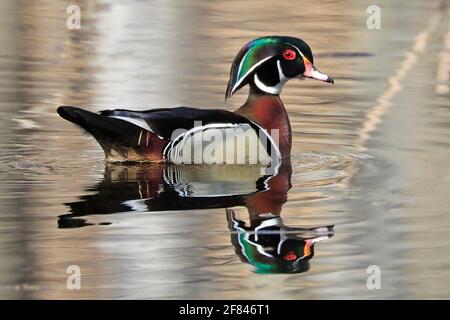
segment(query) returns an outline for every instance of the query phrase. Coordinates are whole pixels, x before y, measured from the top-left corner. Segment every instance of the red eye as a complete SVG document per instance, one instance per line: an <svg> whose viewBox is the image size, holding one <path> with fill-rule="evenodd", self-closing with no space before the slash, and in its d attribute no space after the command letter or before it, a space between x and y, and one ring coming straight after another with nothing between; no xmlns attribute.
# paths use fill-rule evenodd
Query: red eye
<svg viewBox="0 0 450 320"><path fill-rule="evenodd" d="M290 251L285 255L284 255L283 259L286 261L292 261L297 259L297 255L294 252Z"/></svg>
<svg viewBox="0 0 450 320"><path fill-rule="evenodd" d="M296 54L295 51L291 50L288 49L283 52L283 55L284 59L289 60L293 60L296 58Z"/></svg>

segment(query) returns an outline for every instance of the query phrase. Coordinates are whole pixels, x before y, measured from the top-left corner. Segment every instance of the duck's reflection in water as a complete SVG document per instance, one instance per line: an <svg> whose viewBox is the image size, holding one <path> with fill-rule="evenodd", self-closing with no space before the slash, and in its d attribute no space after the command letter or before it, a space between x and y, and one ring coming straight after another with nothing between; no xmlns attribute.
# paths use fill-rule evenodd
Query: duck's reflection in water
<svg viewBox="0 0 450 320"><path fill-rule="evenodd" d="M93 215L102 215L118 213L162 211L181 211L199 209L226 208L226 215L233 245L237 254L242 261L254 265L256 272L267 273L295 273L307 271L309 267L309 260L314 256L314 243L329 238L334 234L333 226L324 226L313 228L292 227L284 224L281 215L282 206L287 200L287 194L291 186L292 167L288 162L280 165L275 175L263 175L260 166L185 166L150 164L108 164L105 169L104 179L88 191L95 192L90 195L81 196L79 201L65 204L70 208L70 213L59 216L58 223L59 228L74 228L95 225L86 218ZM249 216L248 224L238 218L234 210L229 208L238 206L247 208ZM109 224L107 221L99 224Z"/></svg>
<svg viewBox="0 0 450 320"><path fill-rule="evenodd" d="M258 273L299 273L309 270L309 261L314 255L314 244L322 240L330 238L334 234L333 226L326 226L314 228L288 227L284 224L281 217L270 215L262 216L257 219L251 220L250 225L247 227L243 221L236 218L234 210L230 209L226 209L229 226L231 233L231 241L237 254L243 262L252 264Z"/></svg>

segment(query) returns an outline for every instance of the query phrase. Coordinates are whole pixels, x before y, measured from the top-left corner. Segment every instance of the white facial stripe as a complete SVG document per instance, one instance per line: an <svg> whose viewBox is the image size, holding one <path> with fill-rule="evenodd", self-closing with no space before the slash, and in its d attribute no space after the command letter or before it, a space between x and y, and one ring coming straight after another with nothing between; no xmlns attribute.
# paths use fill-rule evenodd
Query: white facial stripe
<svg viewBox="0 0 450 320"><path fill-rule="evenodd" d="M286 83L287 78L285 76L281 67L281 63L280 60L277 60L277 68L279 76L280 82L280 83L284 84L285 81Z"/></svg>
<svg viewBox="0 0 450 320"><path fill-rule="evenodd" d="M277 86L271 87L266 86L259 80L255 73L255 82L260 90L273 94L279 94L281 89ZM265 58L251 67L247 73L242 77L239 80L233 87L231 91L232 95L240 85L244 79L260 65L274 56L269 57ZM245 59L250 52L250 49L244 56L241 61L238 70L237 76L239 76L241 70ZM285 79L285 77L279 65L279 60L277 65L280 77L280 80ZM297 49L302 58L305 58L304 54L300 50L297 46L287 43L287 44L292 46ZM282 80L280 83L284 83Z"/></svg>
<svg viewBox="0 0 450 320"><path fill-rule="evenodd" d="M242 59L239 65L238 72L237 71L237 75L238 77L242 68L243 63L245 60L247 56L250 52L250 51L249 49Z"/></svg>
<svg viewBox="0 0 450 320"><path fill-rule="evenodd" d="M248 72L242 77L239 80L233 87L231 91L231 93L235 93L233 92L237 89L244 79L260 65L269 59L273 57L271 56L269 56L260 61L250 68ZM242 66L243 61L242 59L239 69L240 72L240 70ZM239 77L239 73L237 74Z"/></svg>
<svg viewBox="0 0 450 320"><path fill-rule="evenodd" d="M289 43L289 45L290 45L297 49L299 53L302 57L303 58L305 58L304 54L303 54L299 48L294 45L293 45Z"/></svg>
<svg viewBox="0 0 450 320"><path fill-rule="evenodd" d="M277 216L275 216L275 217L271 219L265 220L257 227L256 226L255 231L258 231L259 229L274 226L282 226L282 222L281 217Z"/></svg>
<svg viewBox="0 0 450 320"><path fill-rule="evenodd" d="M284 84L288 79L285 76L282 70L280 60L277 60L277 66L280 82L274 86L267 86L263 83L261 81L255 73L254 79L256 86L261 90L270 94L280 94L281 91Z"/></svg>

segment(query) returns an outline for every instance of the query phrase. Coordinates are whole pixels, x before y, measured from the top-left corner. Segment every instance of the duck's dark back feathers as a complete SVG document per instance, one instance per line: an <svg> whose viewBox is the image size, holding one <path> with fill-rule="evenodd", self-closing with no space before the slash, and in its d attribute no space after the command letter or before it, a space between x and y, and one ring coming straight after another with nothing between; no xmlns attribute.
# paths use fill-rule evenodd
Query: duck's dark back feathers
<svg viewBox="0 0 450 320"><path fill-rule="evenodd" d="M195 121L201 122L202 126L213 123L248 123L252 125L251 121L240 115L229 111L218 109L201 109L182 106L183 107L167 108L160 108L143 111L134 111L121 109L111 110L104 110L99 113L102 115L112 117L121 117L128 118L143 119L148 125L157 135L166 139L170 139L173 131L179 129L191 129L196 125Z"/></svg>
<svg viewBox="0 0 450 320"><path fill-rule="evenodd" d="M99 143L107 154L113 145L121 145L124 147L129 147L133 146L134 142L131 138L140 133L140 128L128 122L105 116L79 108L70 106L60 106L57 110L58 114L63 118L79 126L92 135Z"/></svg>

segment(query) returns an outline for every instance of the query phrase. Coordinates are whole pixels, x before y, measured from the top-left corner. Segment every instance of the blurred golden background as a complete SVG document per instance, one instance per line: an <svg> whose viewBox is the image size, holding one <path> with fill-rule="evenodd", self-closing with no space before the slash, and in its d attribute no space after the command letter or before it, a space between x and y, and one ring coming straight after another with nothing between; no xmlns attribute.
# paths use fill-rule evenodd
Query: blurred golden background
<svg viewBox="0 0 450 320"><path fill-rule="evenodd" d="M50 1L0 1L0 299L53 298L199 298L274 299L367 298L449 298L450 242L445 238L449 227L450 173L448 167L450 140L450 115L448 69L450 50L448 1L377 1L381 11L381 30L368 30L366 22L371 1L205 1L156 0L152 1ZM107 108L145 109L181 105L234 110L245 101L246 89L224 103L224 93L232 60L242 45L253 38L269 34L290 35L304 39L311 45L317 67L337 80L333 87L307 80L288 83L281 94L290 116L294 134L292 186L281 215L287 224L302 226L335 225L336 236L317 245L310 271L300 274L263 275L252 272L251 266L241 263L230 243L224 209L129 213L89 217L92 221L112 224L69 229L58 229L57 216L67 212L66 202L76 201L80 196L96 193L95 184L102 180L105 169L102 150L73 126L58 117L55 111L59 105L76 105L95 111ZM66 268L73 263L82 268L82 290L66 289ZM379 265L382 272L382 289L368 290L366 284L368 265ZM81 8L81 30L68 30L66 8L73 3Z"/></svg>

